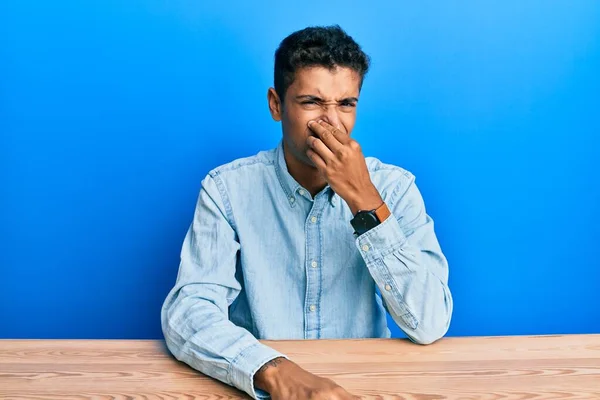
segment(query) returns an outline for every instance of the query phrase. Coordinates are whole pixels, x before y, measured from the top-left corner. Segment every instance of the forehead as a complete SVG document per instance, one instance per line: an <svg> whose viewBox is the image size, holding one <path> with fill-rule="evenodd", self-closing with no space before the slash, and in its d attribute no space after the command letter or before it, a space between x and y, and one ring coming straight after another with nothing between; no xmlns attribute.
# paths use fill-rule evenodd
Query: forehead
<svg viewBox="0 0 600 400"><path fill-rule="evenodd" d="M360 84L360 77L358 73L350 68L342 67L337 67L331 70L323 67L309 67L303 68L296 71L292 85L289 87L288 92L292 92L295 95L313 95L327 99L331 98L358 97Z"/></svg>

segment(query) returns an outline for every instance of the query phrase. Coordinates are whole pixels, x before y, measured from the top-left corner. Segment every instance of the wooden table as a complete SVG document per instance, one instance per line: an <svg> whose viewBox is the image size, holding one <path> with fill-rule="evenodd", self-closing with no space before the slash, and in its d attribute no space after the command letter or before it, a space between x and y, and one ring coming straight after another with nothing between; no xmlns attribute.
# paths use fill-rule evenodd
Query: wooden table
<svg viewBox="0 0 600 400"><path fill-rule="evenodd" d="M284 353L311 372L331 378L350 391L366 399L416 399L427 400L450 399L600 399L600 335L565 335L567 336L446 338L428 346L420 346L400 339L293 341L264 342ZM205 376L171 358L162 341L126 340L0 340L0 399L7 399L158 399L230 399L249 398L242 393Z"/></svg>

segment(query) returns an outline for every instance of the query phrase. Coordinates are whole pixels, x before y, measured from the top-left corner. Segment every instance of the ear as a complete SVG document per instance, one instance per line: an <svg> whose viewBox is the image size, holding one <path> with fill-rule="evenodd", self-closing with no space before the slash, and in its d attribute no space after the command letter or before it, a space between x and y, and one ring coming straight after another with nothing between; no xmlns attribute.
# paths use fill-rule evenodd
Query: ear
<svg viewBox="0 0 600 400"><path fill-rule="evenodd" d="M281 121L283 105L277 93L274 88L269 88L267 95L269 108L273 120L277 121Z"/></svg>

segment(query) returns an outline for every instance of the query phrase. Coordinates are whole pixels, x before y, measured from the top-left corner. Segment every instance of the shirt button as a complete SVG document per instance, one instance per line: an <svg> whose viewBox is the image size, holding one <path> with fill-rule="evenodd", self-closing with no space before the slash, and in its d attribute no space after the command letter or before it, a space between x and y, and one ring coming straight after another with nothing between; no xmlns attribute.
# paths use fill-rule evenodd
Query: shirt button
<svg viewBox="0 0 600 400"><path fill-rule="evenodd" d="M300 195L303 196L305 195L305 191L302 189L300 189L299 192Z"/></svg>
<svg viewBox="0 0 600 400"><path fill-rule="evenodd" d="M311 264L312 268L316 268L318 265L319 264L315 261L311 261L313 262Z"/></svg>
<svg viewBox="0 0 600 400"><path fill-rule="evenodd" d="M295 199L293 196L289 198L290 202L292 202L292 204L295 200Z"/></svg>
<svg viewBox="0 0 600 400"><path fill-rule="evenodd" d="M314 305L310 305L309 309L310 309L311 312L314 312L316 310L316 306Z"/></svg>
<svg viewBox="0 0 600 400"><path fill-rule="evenodd" d="M310 220L311 220L312 223L316 223L317 222L317 218L316 216L312 216Z"/></svg>
<svg viewBox="0 0 600 400"><path fill-rule="evenodd" d="M367 251L369 250L369 246L366 244L365 243L362 247L362 250L366 252Z"/></svg>
<svg viewBox="0 0 600 400"><path fill-rule="evenodd" d="M388 291L390 291L391 290L391 286L388 284L385 285L385 290Z"/></svg>

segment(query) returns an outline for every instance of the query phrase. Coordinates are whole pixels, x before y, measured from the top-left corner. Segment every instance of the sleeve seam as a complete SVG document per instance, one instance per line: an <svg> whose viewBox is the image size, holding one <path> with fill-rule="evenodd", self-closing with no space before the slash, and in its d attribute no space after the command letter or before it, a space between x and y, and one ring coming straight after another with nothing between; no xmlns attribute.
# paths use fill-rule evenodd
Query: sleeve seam
<svg viewBox="0 0 600 400"><path fill-rule="evenodd" d="M217 187L222 201L224 206L227 219L232 228L237 232L237 229L233 215L233 212L231 204L227 195L227 191L223 182L217 172L214 172L210 175Z"/></svg>
<svg viewBox="0 0 600 400"><path fill-rule="evenodd" d="M392 211L393 216L393 209L396 202L406 194L415 181L415 176L411 174L404 174L408 179L408 183L405 189L400 193L402 188L404 188L403 181L399 182L396 187L392 192L390 196L389 204L388 205Z"/></svg>

